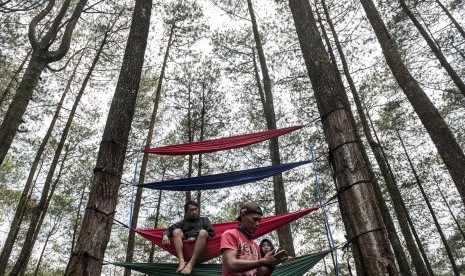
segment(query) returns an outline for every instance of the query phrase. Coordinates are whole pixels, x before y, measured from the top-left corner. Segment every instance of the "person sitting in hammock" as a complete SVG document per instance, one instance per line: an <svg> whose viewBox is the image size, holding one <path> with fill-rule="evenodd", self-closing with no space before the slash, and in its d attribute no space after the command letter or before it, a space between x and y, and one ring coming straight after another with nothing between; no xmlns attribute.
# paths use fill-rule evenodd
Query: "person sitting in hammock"
<svg viewBox="0 0 465 276"><path fill-rule="evenodd" d="M165 230L163 234L162 244L166 246L170 245L170 237L172 237L175 249L179 262L179 266L176 272L183 274L190 274L200 256L204 250L207 239L214 236L215 234L214 230L210 221L207 217L200 217L198 205L195 201L191 200L184 205L185 217L184 219L172 225ZM188 261L187 264L183 254L183 241L186 240L190 243L195 243L194 250L192 256Z"/></svg>

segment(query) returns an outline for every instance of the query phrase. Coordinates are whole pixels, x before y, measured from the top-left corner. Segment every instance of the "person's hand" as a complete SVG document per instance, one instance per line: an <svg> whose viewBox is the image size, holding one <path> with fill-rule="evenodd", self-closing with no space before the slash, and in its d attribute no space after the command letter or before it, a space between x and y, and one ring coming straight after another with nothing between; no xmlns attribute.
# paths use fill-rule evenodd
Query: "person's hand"
<svg viewBox="0 0 465 276"><path fill-rule="evenodd" d="M189 243L193 243L197 240L196 239L195 237L191 237L187 239L187 242Z"/></svg>
<svg viewBox="0 0 465 276"><path fill-rule="evenodd" d="M262 261L264 265L273 267L277 265L278 264L278 260L272 256L276 253L274 251L270 251L272 252L268 252L263 258Z"/></svg>
<svg viewBox="0 0 465 276"><path fill-rule="evenodd" d="M283 258L282 257L281 262L287 262L294 261L294 257L290 256L288 256Z"/></svg>
<svg viewBox="0 0 465 276"><path fill-rule="evenodd" d="M162 245L167 246L171 245L170 244L170 241L167 235L163 235L162 244Z"/></svg>

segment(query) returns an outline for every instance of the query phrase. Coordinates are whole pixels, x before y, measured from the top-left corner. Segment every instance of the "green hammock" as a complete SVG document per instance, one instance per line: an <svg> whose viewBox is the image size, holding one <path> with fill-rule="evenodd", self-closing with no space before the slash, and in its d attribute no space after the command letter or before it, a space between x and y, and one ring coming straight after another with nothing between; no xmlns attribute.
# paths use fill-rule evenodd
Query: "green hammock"
<svg viewBox="0 0 465 276"><path fill-rule="evenodd" d="M277 276L302 276L307 272L329 253L332 250L327 250L318 252L298 257L293 261L281 264L276 267L272 275ZM114 265L127 268L151 275L167 276L174 275L181 275L175 272L178 267L178 263L120 263L113 263ZM217 276L222 274L222 264L197 264L190 275L197 276Z"/></svg>

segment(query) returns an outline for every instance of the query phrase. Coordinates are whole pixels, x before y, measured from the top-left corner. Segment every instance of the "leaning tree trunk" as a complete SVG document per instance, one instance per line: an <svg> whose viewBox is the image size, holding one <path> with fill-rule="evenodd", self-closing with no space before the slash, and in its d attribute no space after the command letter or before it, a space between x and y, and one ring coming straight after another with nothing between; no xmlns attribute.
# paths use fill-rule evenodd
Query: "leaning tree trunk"
<svg viewBox="0 0 465 276"><path fill-rule="evenodd" d="M5 89L3 91L0 97L0 108L2 108L4 103L6 102L9 95L13 87L17 81L17 79L21 71L23 70L24 66L29 58L31 54L31 51L28 51L26 56L23 59L20 65L14 73L7 85Z"/></svg>
<svg viewBox="0 0 465 276"><path fill-rule="evenodd" d="M464 244L465 246L465 233L460 224L460 223L454 214L454 213L450 206L439 185L439 184L435 178L435 181L438 191L439 192L444 203L447 207L451 216L453 219L462 237L462 241Z"/></svg>
<svg viewBox="0 0 465 276"><path fill-rule="evenodd" d="M429 134L452 178L461 197L463 205L465 205L465 169L465 155L450 129L438 111L405 65L394 41L391 37L374 4L371 0L360 0L381 46L386 61L399 85L408 99L419 118Z"/></svg>
<svg viewBox="0 0 465 276"><path fill-rule="evenodd" d="M349 237L353 251L360 253L361 260L356 263L358 271L362 271L363 275L398 275L395 264L395 259L390 247L388 237L369 174L368 164L364 161L361 141L356 131L356 127L346 94L338 79L336 71L331 62L325 49L321 38L308 0L289 0L289 2L306 67L312 84L319 111L321 115L323 128L330 151L330 155L337 183L341 213L348 215L346 227L353 236Z"/></svg>
<svg viewBox="0 0 465 276"><path fill-rule="evenodd" d="M435 1L446 14L449 19L450 19L453 24L457 29L461 35L464 40L465 38L465 31L462 27L452 15L446 7L439 1L441 0L435 0Z"/></svg>
<svg viewBox="0 0 465 276"><path fill-rule="evenodd" d="M375 157L378 161L381 172L385 179L387 188L392 200L397 219L406 243L407 250L409 251L413 264L418 275L429 275L433 276L434 274L428 259L422 250L422 246L419 240L415 239L416 231L413 225L409 224L410 217L408 210L402 197L401 191L399 190L397 182L392 171L388 160L381 145L381 143L379 139L369 115L367 112L367 117L373 129L374 137L370 135L369 142L372 146Z"/></svg>
<svg viewBox="0 0 465 276"><path fill-rule="evenodd" d="M164 78L167 62L169 55L175 29L175 24L173 24L170 29L170 33L159 77L155 96L153 109L152 111L148 133L146 139L145 148L149 148L151 146L152 142L156 119L162 91L162 86ZM133 229L137 228L138 219L142 197L143 187L137 187L132 216L130 228ZM128 245L126 253L126 262L132 262L133 260L135 243L135 232L129 229ZM140 169L139 176L139 183L144 183L145 179L148 162L149 154L144 152ZM125 269L124 276L128 276L131 275L131 270L126 268Z"/></svg>
<svg viewBox="0 0 465 276"><path fill-rule="evenodd" d="M77 69L83 56L81 55L73 70L61 97L47 131L37 151L29 172L29 174L19 200L11 225L0 256L0 275L3 275L15 241L22 222L22 215L27 207L28 197L32 187L34 176L36 175L37 169L43 154L48 143L57 120L58 120L64 101L70 89L75 77Z"/></svg>
<svg viewBox="0 0 465 276"><path fill-rule="evenodd" d="M276 122L271 85L271 81L269 75L263 48L251 0L247 0L249 13L251 18L253 33L258 55L259 62L263 78L263 89L265 97L265 108L264 112L268 129L276 129ZM273 186L275 206L275 213L278 214L287 213L287 203L282 175L278 174L273 176ZM292 233L289 224L279 228L277 230L280 247L284 249L291 255L295 255ZM280 156L278 138L270 139L269 148L271 161L272 165L277 165L281 163Z"/></svg>
<svg viewBox="0 0 465 276"><path fill-rule="evenodd" d="M327 8L325 1L321 0L322 5L326 19L330 28L338 53L342 63L344 73L347 80L355 102L364 133L380 168L383 177L387 185L393 187L395 191L398 191L395 181L388 172L384 158L383 158L378 144L374 141L370 130L370 126L364 112L360 98L354 82L351 76L345 56L339 41L338 37ZM386 226L390 241L399 267L399 271L401 275L412 275L403 247L401 243L387 205L383 196L381 189L374 173L367 154L364 151L364 157L365 161L369 166L370 176L373 180L373 185L376 197L380 205L381 213ZM335 68L338 68L335 56L330 46L330 42L327 36L318 13L317 13L326 42L329 48L329 52ZM419 275L429 275L422 272L427 272L426 268L422 260L421 263L416 263L415 267ZM402 216L407 234L410 234L410 240L413 241L407 222L402 213L396 211L397 217ZM397 195L390 194L392 199ZM396 197L401 199L399 193ZM416 251L417 256L422 256ZM394 208L397 208L397 204L394 204Z"/></svg>
<svg viewBox="0 0 465 276"><path fill-rule="evenodd" d="M107 42L108 31L104 33L102 41L86 76L76 97L65 126L62 132L60 140L55 151L55 153L46 178L40 200L34 211L25 240L32 245L28 246L24 245L13 269L10 275L17 275L21 271L21 267L26 267L32 251L35 240L31 238L35 233L39 231L41 226L39 222L40 218L42 212L47 209L47 201L49 196L49 192L55 171L61 155L64 146L69 134L75 114L88 82L92 76L94 68L98 62L100 57Z"/></svg>
<svg viewBox="0 0 465 276"><path fill-rule="evenodd" d="M448 257L455 275L458 276L461 275L457 266L450 247L439 223L436 216L431 204L425 192L421 181L411 160L404 143L399 131L396 128L396 133L399 140L406 156L411 169L421 193L429 210L437 230L439 234L445 248Z"/></svg>
<svg viewBox="0 0 465 276"><path fill-rule="evenodd" d="M400 5L417 29L427 43L431 50L449 75L461 93L465 96L465 84L457 73L452 67L442 52L433 40L428 33L414 15L408 6L405 0L400 0Z"/></svg>
<svg viewBox="0 0 465 276"><path fill-rule="evenodd" d="M71 0L65 0L58 14L51 23L49 28L40 39L36 35L36 30L39 24L51 11L55 3L55 0L50 0L46 8L34 17L29 25L28 35L32 48L31 58L20 83L6 113L0 128L0 165L1 165L12 143L27 107L39 80L41 74L48 64L59 60L63 58L69 50L70 46L71 37L77 22L88 0L81 0L77 3L71 16L66 22L66 27L57 50L53 51L49 49L56 39L59 31L63 24L62 21L70 6Z"/></svg>
<svg viewBox="0 0 465 276"><path fill-rule="evenodd" d="M118 197L118 192L121 181L129 134L134 114L135 104L138 92L149 30L152 5L152 0L136 0L128 39L119 78L109 112L98 155L88 202L76 248L68 264L65 275L101 275L103 258L110 235L113 219Z"/></svg>

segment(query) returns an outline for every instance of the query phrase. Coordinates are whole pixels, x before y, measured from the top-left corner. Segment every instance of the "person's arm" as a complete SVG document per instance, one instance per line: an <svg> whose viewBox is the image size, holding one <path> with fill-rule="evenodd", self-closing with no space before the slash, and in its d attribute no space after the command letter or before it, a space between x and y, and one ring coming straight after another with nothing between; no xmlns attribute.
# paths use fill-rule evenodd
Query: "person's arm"
<svg viewBox="0 0 465 276"><path fill-rule="evenodd" d="M206 230L209 236L210 237L211 237L215 236L215 234L211 221L208 219L210 218L204 217L203 225L205 230Z"/></svg>
<svg viewBox="0 0 465 276"><path fill-rule="evenodd" d="M227 268L229 272L233 273L238 272L242 272L252 270L257 268L259 275L265 276L266 275L270 275L273 269L272 269L277 263L276 259L272 255L271 253L266 254L263 259L257 260L244 260L236 258L236 251L232 249L223 249L222 256L223 262ZM260 268L262 267L268 267L266 268Z"/></svg>
<svg viewBox="0 0 465 276"><path fill-rule="evenodd" d="M184 221L179 221L165 229L165 230L163 233L162 240L162 244L165 245L170 245L170 243L169 238L172 237L174 229L182 229L182 226Z"/></svg>

